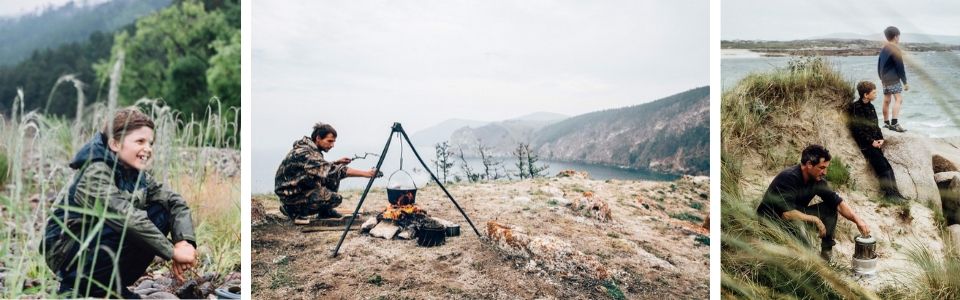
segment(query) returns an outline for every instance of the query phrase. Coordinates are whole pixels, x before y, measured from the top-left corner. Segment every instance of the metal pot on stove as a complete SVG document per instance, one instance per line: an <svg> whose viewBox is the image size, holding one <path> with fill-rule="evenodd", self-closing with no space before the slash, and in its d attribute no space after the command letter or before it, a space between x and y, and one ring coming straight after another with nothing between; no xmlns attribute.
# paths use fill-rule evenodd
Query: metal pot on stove
<svg viewBox="0 0 960 300"><path fill-rule="evenodd" d="M399 169L390 175L387 185L387 190L388 202L392 205L406 205L415 204L417 187L411 175L403 169Z"/></svg>
<svg viewBox="0 0 960 300"><path fill-rule="evenodd" d="M855 252L851 264L854 272L860 275L869 276L875 275L877 271L878 257L876 250L876 238L869 236L859 236L855 238Z"/></svg>

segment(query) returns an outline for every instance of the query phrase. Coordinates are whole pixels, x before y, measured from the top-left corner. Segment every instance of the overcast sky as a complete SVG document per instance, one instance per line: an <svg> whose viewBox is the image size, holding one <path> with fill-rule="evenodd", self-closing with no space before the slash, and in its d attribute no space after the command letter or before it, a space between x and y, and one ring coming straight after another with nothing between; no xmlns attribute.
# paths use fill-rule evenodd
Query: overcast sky
<svg viewBox="0 0 960 300"><path fill-rule="evenodd" d="M55 7L61 6L71 1L69 0L0 0L0 17L13 17L29 13L35 12L39 9L48 5ZM106 2L110 0L78 0L77 3L85 3L92 4Z"/></svg>
<svg viewBox="0 0 960 300"><path fill-rule="evenodd" d="M321 121L333 124L341 134L338 144L382 144L393 121L400 121L410 134L451 118L497 121L541 111L575 115L598 110L638 104L709 84L709 1L444 1L253 1L252 88L252 120L254 150L265 147L288 149L293 139L308 134L313 123Z"/></svg>
<svg viewBox="0 0 960 300"><path fill-rule="evenodd" d="M727 40L735 39L786 40L802 39L838 33L876 34L878 39L882 38L882 30L888 26L897 26L904 34L904 40L909 41L909 33L921 33L941 35L959 35L960 21L957 16L960 11L960 1L913 0L909 1L871 0L836 1L831 0L783 1L755 0L722 0L721 7L722 39Z"/></svg>

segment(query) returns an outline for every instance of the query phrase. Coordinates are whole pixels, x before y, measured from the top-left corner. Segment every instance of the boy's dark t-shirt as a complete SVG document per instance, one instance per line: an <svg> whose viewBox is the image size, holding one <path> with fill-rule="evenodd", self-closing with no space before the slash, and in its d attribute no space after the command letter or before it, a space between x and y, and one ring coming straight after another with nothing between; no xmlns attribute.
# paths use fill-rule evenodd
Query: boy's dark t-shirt
<svg viewBox="0 0 960 300"><path fill-rule="evenodd" d="M907 83L903 59L901 50L895 45L888 42L880 51L878 59L878 74L882 82L883 86L892 86L902 81L903 85Z"/></svg>
<svg viewBox="0 0 960 300"><path fill-rule="evenodd" d="M809 205L814 196L819 196L825 205L837 206L843 201L837 194L830 189L826 181L804 183L800 165L798 165L788 168L778 174L771 183L765 193L762 201L757 209L757 213L762 216L780 218L784 212L792 210L799 210Z"/></svg>
<svg viewBox="0 0 960 300"><path fill-rule="evenodd" d="M849 116L849 122L848 126L854 139L855 139L860 149L864 149L871 148L874 140L882 140L883 136L880 128L878 125L878 117L873 103L865 103L861 100L856 100L850 104L848 112Z"/></svg>

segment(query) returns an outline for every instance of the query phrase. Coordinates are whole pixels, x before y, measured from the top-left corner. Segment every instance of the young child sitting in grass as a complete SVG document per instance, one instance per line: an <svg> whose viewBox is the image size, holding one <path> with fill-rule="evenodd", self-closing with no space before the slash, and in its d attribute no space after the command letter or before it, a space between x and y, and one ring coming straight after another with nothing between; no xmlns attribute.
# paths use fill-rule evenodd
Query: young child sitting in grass
<svg viewBox="0 0 960 300"><path fill-rule="evenodd" d="M157 182L146 171L153 157L154 124L151 118L134 107L119 110L103 129L78 151L69 166L77 172L58 197L53 214L49 217L41 250L48 265L60 280L59 295L69 297L107 297L140 298L126 288L143 275L156 256L172 261L171 271L178 280L183 280L183 273L196 265L196 246L191 211L182 197Z"/></svg>

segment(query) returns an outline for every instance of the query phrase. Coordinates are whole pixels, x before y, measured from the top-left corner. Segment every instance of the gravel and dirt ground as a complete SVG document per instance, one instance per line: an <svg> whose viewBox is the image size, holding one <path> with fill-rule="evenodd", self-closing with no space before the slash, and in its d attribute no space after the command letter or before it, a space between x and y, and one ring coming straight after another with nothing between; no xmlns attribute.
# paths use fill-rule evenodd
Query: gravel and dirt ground
<svg viewBox="0 0 960 300"><path fill-rule="evenodd" d="M252 265L252 296L259 299L321 298L442 299L602 299L707 298L709 290L709 231L701 226L709 211L709 180L705 177L685 177L673 182L591 180L579 173L571 177L502 182L450 184L447 188L468 215L483 238L478 237L437 185L429 185L418 192L417 204L432 216L455 222L461 226L462 235L448 238L445 245L429 248L419 247L414 240L385 240L350 231L337 257L332 259L331 254L343 230L304 232L280 214L276 197L272 195L253 196ZM489 221L508 226L530 240L557 244L519 255L486 238ZM360 212L365 213L354 225L358 227L366 218L384 208L387 202L384 189L370 191ZM598 262L607 276L596 276L591 269L557 267L569 258ZM611 220L604 221L595 209L574 209L586 199L595 202L600 199L610 210ZM339 209L344 215L355 209L361 190L343 191L344 202ZM541 249L560 249L555 252L545 252Z"/></svg>

